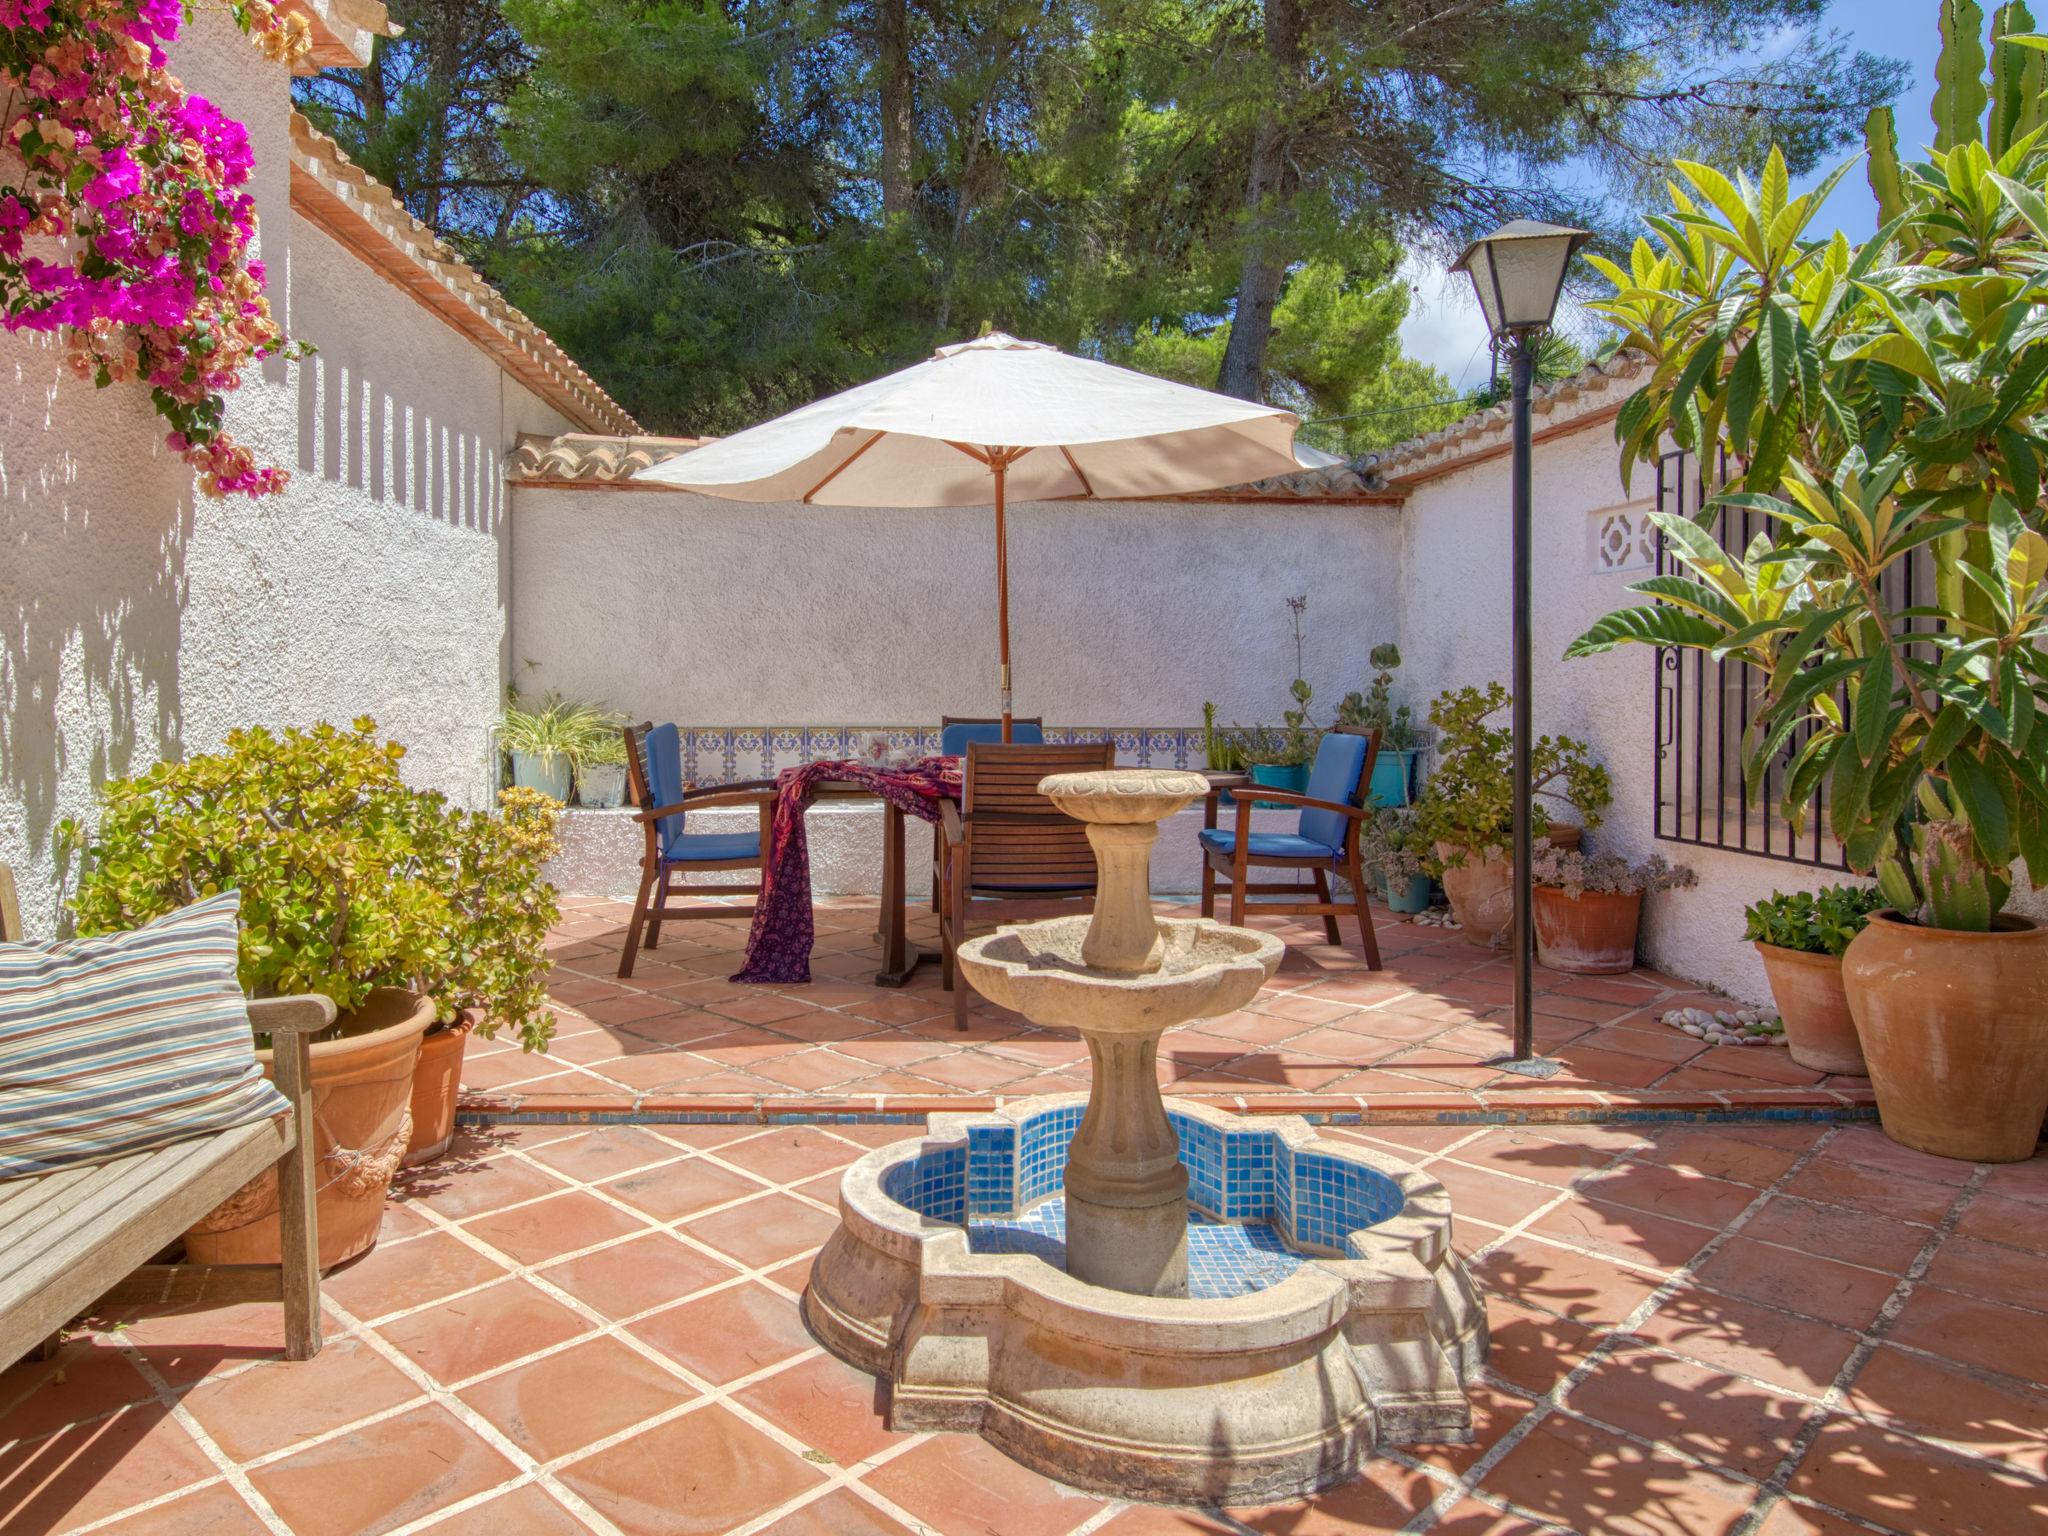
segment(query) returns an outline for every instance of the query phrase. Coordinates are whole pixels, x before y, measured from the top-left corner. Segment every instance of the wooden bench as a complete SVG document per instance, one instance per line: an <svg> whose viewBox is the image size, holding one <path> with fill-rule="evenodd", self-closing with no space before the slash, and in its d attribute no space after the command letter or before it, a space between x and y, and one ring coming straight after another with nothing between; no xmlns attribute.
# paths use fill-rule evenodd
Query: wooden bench
<svg viewBox="0 0 2048 1536"><path fill-rule="evenodd" d="M47 1354L65 1324L91 1310L133 1305L276 1301L284 1308L287 1359L304 1360L317 1353L321 1345L310 1085L310 1037L334 1022L335 1006L322 995L253 1000L247 1005L252 1028L272 1036L277 1086L293 1107L290 1117L251 1124L90 1165L0 1182L0 1369L38 1350ZM148 1262L204 1215L273 1164L278 1168L283 1264L242 1266L165 1265ZM0 865L0 940L18 941L21 933L11 873Z"/></svg>

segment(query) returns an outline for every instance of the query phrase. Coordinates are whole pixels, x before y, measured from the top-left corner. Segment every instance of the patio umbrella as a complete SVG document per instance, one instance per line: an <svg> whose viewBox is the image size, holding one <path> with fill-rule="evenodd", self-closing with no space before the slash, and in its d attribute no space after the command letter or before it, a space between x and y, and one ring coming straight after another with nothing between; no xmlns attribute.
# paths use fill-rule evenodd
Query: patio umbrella
<svg viewBox="0 0 2048 1536"><path fill-rule="evenodd" d="M1050 346L996 333L938 349L930 360L822 400L639 472L637 478L737 500L859 507L994 506L1003 740L1011 739L1011 685L1005 509L1007 500L1128 499L1197 492L1299 471L1292 440L1299 419L1290 411L1228 397L1071 355Z"/></svg>

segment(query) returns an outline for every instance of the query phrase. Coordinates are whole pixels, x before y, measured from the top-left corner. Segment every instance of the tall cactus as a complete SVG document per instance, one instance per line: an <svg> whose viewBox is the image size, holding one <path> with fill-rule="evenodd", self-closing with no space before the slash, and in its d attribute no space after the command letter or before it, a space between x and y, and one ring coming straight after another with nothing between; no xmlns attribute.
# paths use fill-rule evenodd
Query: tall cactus
<svg viewBox="0 0 2048 1536"><path fill-rule="evenodd" d="M2013 0L1997 9L1992 21L1991 110L1986 143L1993 160L2001 158L2012 144L2040 126L2043 120L2043 92L2048 89L2048 56L2036 49L2004 41L2013 34L2032 34L2035 25L2026 4Z"/></svg>
<svg viewBox="0 0 2048 1536"><path fill-rule="evenodd" d="M1906 210L1893 108L1879 105L1870 111L1865 123L1866 172L1870 188L1878 205L1880 226Z"/></svg>
<svg viewBox="0 0 2048 1536"><path fill-rule="evenodd" d="M1980 140L1987 93L1985 86L1984 16L1977 0L1942 0L1939 19L1942 45L1936 68L1936 86L1931 105L1935 150L1946 151L1964 143Z"/></svg>

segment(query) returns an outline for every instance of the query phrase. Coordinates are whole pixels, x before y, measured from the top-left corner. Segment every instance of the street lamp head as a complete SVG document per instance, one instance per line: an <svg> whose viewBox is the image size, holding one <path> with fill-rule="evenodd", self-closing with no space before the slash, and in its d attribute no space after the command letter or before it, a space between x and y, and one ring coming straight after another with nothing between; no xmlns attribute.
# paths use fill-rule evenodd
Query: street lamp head
<svg viewBox="0 0 2048 1536"><path fill-rule="evenodd" d="M1569 261L1592 237L1587 231L1530 220L1515 220L1468 246L1451 268L1470 275L1488 327L1494 336L1547 329L1551 324Z"/></svg>

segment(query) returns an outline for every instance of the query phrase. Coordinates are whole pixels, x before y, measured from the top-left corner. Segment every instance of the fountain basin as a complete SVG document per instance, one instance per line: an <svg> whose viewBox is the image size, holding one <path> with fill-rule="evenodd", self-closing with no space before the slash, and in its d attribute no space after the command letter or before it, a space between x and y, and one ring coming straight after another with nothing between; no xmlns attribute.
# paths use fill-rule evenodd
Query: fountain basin
<svg viewBox="0 0 2048 1536"><path fill-rule="evenodd" d="M960 945L955 961L966 979L984 996L1039 1023L1101 1035L1154 1035L1174 1025L1231 1012L1252 1000L1277 969L1285 949L1279 937L1225 925L1210 919L1152 919L1157 937L1158 969L1142 972L1103 969L1085 961L1083 951L1094 917L1083 915L1001 927L996 933Z"/></svg>
<svg viewBox="0 0 2048 1536"><path fill-rule="evenodd" d="M935 1115L928 1137L876 1150L852 1165L841 1186L841 1226L819 1256L803 1301L808 1326L835 1355L890 1382L889 1422L894 1429L975 1431L1016 1459L1068 1484L1123 1497L1182 1503L1237 1503L1296 1496L1353 1477L1377 1445L1467 1439L1471 1427L1465 1387L1486 1353L1485 1309L1449 1242L1449 1196L1426 1174L1355 1144L1322 1139L1299 1117L1243 1117L1192 1104L1171 1106L1194 1232L1189 1297L1140 1296L1084 1283L1063 1271L1055 1221L1068 1147L1084 1111L1079 1094L1029 1100L990 1115Z"/></svg>

